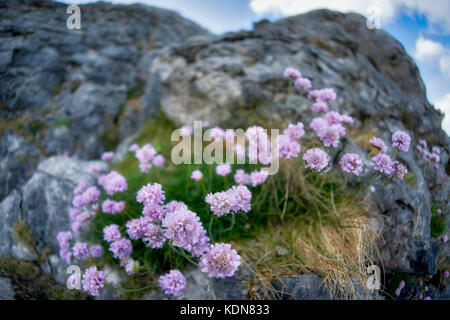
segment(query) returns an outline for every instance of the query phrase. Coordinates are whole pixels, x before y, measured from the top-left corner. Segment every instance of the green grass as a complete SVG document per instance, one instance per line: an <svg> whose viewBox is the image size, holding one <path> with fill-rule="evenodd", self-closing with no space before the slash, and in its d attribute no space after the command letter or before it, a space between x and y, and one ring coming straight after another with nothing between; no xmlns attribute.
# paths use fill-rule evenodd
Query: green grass
<svg viewBox="0 0 450 320"><path fill-rule="evenodd" d="M267 246L273 243L284 244L302 262L293 267L285 268L286 261L275 257L268 262L272 273L289 271L296 273L308 271L316 272L326 277L327 270L322 270L312 261L324 257L338 260L339 268L345 270L348 274L357 272L357 262L350 260L357 256L355 247L349 254L335 253L336 248L329 248L330 244L324 244L327 237L338 238L341 234L348 235L361 227L354 223L354 218L362 214L364 203L355 193L355 189L349 190L345 186L342 174L331 172L321 176L314 172L303 170L301 162L297 159L280 162L280 173L269 177L265 183L255 188L249 187L252 193L252 210L246 214L242 213L236 214L234 224L232 215L214 218L210 228L210 223L213 216L204 200L207 193L228 190L233 184L233 174L225 178L218 176L215 172L215 165L174 165L170 160L171 149L176 143L170 141L170 134L177 127L161 114L143 126L139 135L135 142L139 144L152 143L156 150L166 158L166 164L161 168L152 168L148 174L140 173L135 155L130 152L123 161L114 168L127 178L128 190L109 198L116 200L124 200L126 204L126 211L118 215L100 214L95 217L91 236L95 242L101 242L107 254L100 263L107 263L119 266L119 261L113 259L108 249L108 243L102 240L104 226L113 223L120 225L122 233L126 237L125 222L140 217L143 206L136 202L136 193L144 185L157 182L161 184L166 196L166 202L173 200L182 201L193 211L197 213L213 242L231 242L239 251L253 241L259 241L253 253L260 258L265 255ZM133 259L138 260L145 269L143 273L127 278L126 289L143 287L154 283L155 275L167 270L175 268L182 269L188 262L185 258L178 254L167 244L161 249L148 249L141 240L133 242ZM308 241L318 248L312 254L303 252L298 248L297 243L299 236L301 241ZM201 184L190 179L191 172L197 169L203 172L204 191ZM259 165L233 165L233 172L242 167L247 173L259 168ZM350 236L344 236L335 245L345 252ZM266 237L275 230L280 231L276 239ZM305 139L301 147L305 150L311 142ZM127 298L136 298L138 293L128 293Z"/></svg>

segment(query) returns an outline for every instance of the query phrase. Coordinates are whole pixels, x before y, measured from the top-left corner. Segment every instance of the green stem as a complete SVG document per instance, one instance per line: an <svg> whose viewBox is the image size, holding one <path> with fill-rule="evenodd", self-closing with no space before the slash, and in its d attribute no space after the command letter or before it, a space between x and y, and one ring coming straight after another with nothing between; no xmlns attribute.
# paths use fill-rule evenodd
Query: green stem
<svg viewBox="0 0 450 320"><path fill-rule="evenodd" d="M227 228L222 231L224 232L228 232L232 230L235 224L235 214L232 214L232 218L231 225Z"/></svg>
<svg viewBox="0 0 450 320"><path fill-rule="evenodd" d="M209 222L208 229L209 237L210 237L212 242L214 242L214 239L212 233L212 226L213 222L215 219L215 215L212 215Z"/></svg>
<svg viewBox="0 0 450 320"><path fill-rule="evenodd" d="M134 289L124 289L115 287L105 282L104 281L104 285L118 291L125 292L125 293L130 292L135 292L142 291L148 289L149 289L153 286L152 285L146 286L142 288Z"/></svg>
<svg viewBox="0 0 450 320"><path fill-rule="evenodd" d="M172 246L171 245L172 250L178 254L182 255L184 258L197 267L198 267L198 264L191 259L191 257L187 256L183 250L181 248L180 252L176 247Z"/></svg>

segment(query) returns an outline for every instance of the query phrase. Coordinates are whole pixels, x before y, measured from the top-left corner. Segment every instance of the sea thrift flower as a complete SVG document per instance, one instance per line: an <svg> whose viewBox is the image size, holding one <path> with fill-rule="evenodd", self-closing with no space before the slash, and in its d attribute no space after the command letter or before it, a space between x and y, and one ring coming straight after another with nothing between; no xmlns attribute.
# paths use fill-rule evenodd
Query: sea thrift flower
<svg viewBox="0 0 450 320"><path fill-rule="evenodd" d="M340 139L341 137L345 136L346 132L345 128L339 123L335 124L333 124L326 127L318 131L317 134L319 138L323 143L325 147L336 147L339 145Z"/></svg>
<svg viewBox="0 0 450 320"><path fill-rule="evenodd" d="M432 153L438 155L440 155L440 148L436 146L433 146L432 149Z"/></svg>
<svg viewBox="0 0 450 320"><path fill-rule="evenodd" d="M77 234L82 230L83 226L80 222L76 221L74 221L73 223L72 221L71 228L72 232L76 233Z"/></svg>
<svg viewBox="0 0 450 320"><path fill-rule="evenodd" d="M88 188L83 192L84 193L75 196L72 201L72 205L76 208L79 208L87 205L93 202L97 201L98 197L100 196L100 192L97 187L93 186Z"/></svg>
<svg viewBox="0 0 450 320"><path fill-rule="evenodd" d="M169 202L165 205L165 210L168 212L174 212L174 211L179 209L182 210L188 210L188 208L186 204L180 201L173 200Z"/></svg>
<svg viewBox="0 0 450 320"><path fill-rule="evenodd" d="M171 270L170 272L164 275L162 275L159 279L159 284L160 288L164 291L165 294L170 295L176 296L180 296L183 294L185 286L186 286L186 280L182 273L178 270Z"/></svg>
<svg viewBox="0 0 450 320"><path fill-rule="evenodd" d="M104 240L109 242L113 242L117 240L121 239L121 234L119 228L119 226L115 224L112 224L105 227L104 226L103 232L104 236Z"/></svg>
<svg viewBox="0 0 450 320"><path fill-rule="evenodd" d="M188 136L192 135L193 131L193 128L190 126L186 126L186 125L180 128L180 135L183 136Z"/></svg>
<svg viewBox="0 0 450 320"><path fill-rule="evenodd" d="M216 127L210 129L210 139L215 140L221 140L223 139L225 135L225 131L221 128L216 126Z"/></svg>
<svg viewBox="0 0 450 320"><path fill-rule="evenodd" d="M207 248L209 244L209 238L206 236L206 232L201 224L200 219L195 213L182 207L180 207L173 212L169 212L165 217L162 222L163 231L166 238L171 239L174 246L176 246L186 250L197 256L201 255Z"/></svg>
<svg viewBox="0 0 450 320"><path fill-rule="evenodd" d="M449 271L445 271L443 274L443 276L446 280L447 277L448 279L450 275Z"/></svg>
<svg viewBox="0 0 450 320"><path fill-rule="evenodd" d="M99 295L99 291L104 285L104 281L106 277L104 272L102 271L98 271L96 267L94 265L85 271L85 272L83 276L82 285L83 290L93 296L97 296Z"/></svg>
<svg viewBox="0 0 450 320"><path fill-rule="evenodd" d="M75 195L80 195L87 189L88 185L88 181L85 179L84 179L75 187L74 192Z"/></svg>
<svg viewBox="0 0 450 320"><path fill-rule="evenodd" d="M310 89L312 86L310 79L303 77L297 77L297 78L294 83L295 87L298 89L304 88L306 89Z"/></svg>
<svg viewBox="0 0 450 320"><path fill-rule="evenodd" d="M127 261L125 265L125 270L128 275L132 275L136 273L139 269L139 262L134 260L130 258L129 258L125 261Z"/></svg>
<svg viewBox="0 0 450 320"><path fill-rule="evenodd" d="M387 146L380 138L374 137L370 139L369 142L372 146L380 150L384 153L388 152L387 151Z"/></svg>
<svg viewBox="0 0 450 320"><path fill-rule="evenodd" d="M250 175L246 173L243 169L238 169L235 174L234 177L234 181L238 184L242 185L246 185L250 183Z"/></svg>
<svg viewBox="0 0 450 320"><path fill-rule="evenodd" d="M361 159L359 155L358 154L350 153L346 153L341 159L340 164L343 171L347 173L351 173L357 176L361 175L360 174L363 170L363 164Z"/></svg>
<svg viewBox="0 0 450 320"><path fill-rule="evenodd" d="M287 135L291 140L297 140L301 138L305 135L304 126L302 122L298 122L297 124L289 124L287 128L283 130L283 135Z"/></svg>
<svg viewBox="0 0 450 320"><path fill-rule="evenodd" d="M70 231L62 231L57 234L57 241L59 242L59 246L67 248L69 246L70 242L72 239L72 235Z"/></svg>
<svg viewBox="0 0 450 320"><path fill-rule="evenodd" d="M147 230L147 226L151 223L151 219L147 217L141 217L141 218L130 220L126 223L127 232L129 236L132 240L136 240L142 237L146 231Z"/></svg>
<svg viewBox="0 0 450 320"><path fill-rule="evenodd" d="M109 249L113 254L114 258L120 259L131 256L132 251L132 245L130 240L123 238L122 238L111 243Z"/></svg>
<svg viewBox="0 0 450 320"><path fill-rule="evenodd" d="M393 161L392 164L393 171L393 175L400 179L400 180L404 180L403 179L406 174L408 174L408 169L402 164L398 161Z"/></svg>
<svg viewBox="0 0 450 320"><path fill-rule="evenodd" d="M394 173L393 162L391 158L388 155L379 153L371 158L371 159L374 170L390 175Z"/></svg>
<svg viewBox="0 0 450 320"><path fill-rule="evenodd" d="M335 91L331 88L326 88L322 89L309 91L308 98L311 99L319 100L324 101L329 101L334 100L336 99L336 95Z"/></svg>
<svg viewBox="0 0 450 320"><path fill-rule="evenodd" d="M143 146L138 150L136 151L135 156L140 163L147 163L153 160L157 153L155 149L152 144L148 143Z"/></svg>
<svg viewBox="0 0 450 320"><path fill-rule="evenodd" d="M162 248L166 240L164 236L163 231L159 225L154 224L150 223L152 224L148 224L144 233L144 237L143 240L146 244L146 246L150 247L155 249Z"/></svg>
<svg viewBox="0 0 450 320"><path fill-rule="evenodd" d="M125 178L120 174L116 171L111 171L111 172L105 175L100 176L98 179L98 184L101 185L108 195L112 195L118 192L122 192L126 190L127 190L127 184Z"/></svg>
<svg viewBox="0 0 450 320"><path fill-rule="evenodd" d="M96 164L93 164L88 167L88 172L92 174L97 174L101 172L102 170L100 165Z"/></svg>
<svg viewBox="0 0 450 320"><path fill-rule="evenodd" d="M254 171L250 173L250 182L253 187L255 187L263 183L267 180L268 176L269 175L267 170L262 169L258 171Z"/></svg>
<svg viewBox="0 0 450 320"><path fill-rule="evenodd" d="M315 131L316 133L327 128L329 125L328 121L325 119L321 117L316 117L318 118L314 118L310 123L309 128Z"/></svg>
<svg viewBox="0 0 450 320"><path fill-rule="evenodd" d="M212 194L208 194L205 199L205 202L209 204L211 210L216 216L220 217L227 214L231 213L232 201L229 194L226 192L219 192Z"/></svg>
<svg viewBox="0 0 450 320"><path fill-rule="evenodd" d="M312 104L312 108L314 112L320 113L323 112L328 112L328 107L327 103L321 100L319 100Z"/></svg>
<svg viewBox="0 0 450 320"><path fill-rule="evenodd" d="M114 153L112 152L104 152L101 156L101 160L103 161L107 161L111 160L114 156Z"/></svg>
<svg viewBox="0 0 450 320"><path fill-rule="evenodd" d="M70 264L72 259L72 253L70 252L68 248L61 248L59 252L59 254L62 260L63 260L67 263L65 264Z"/></svg>
<svg viewBox="0 0 450 320"><path fill-rule="evenodd" d="M234 150L238 160L238 163L242 163L244 161L245 157L245 149L242 145L238 144L236 144L233 146L233 150Z"/></svg>
<svg viewBox="0 0 450 320"><path fill-rule="evenodd" d="M445 234L442 238L442 241L445 245L448 241L448 236L446 235Z"/></svg>
<svg viewBox="0 0 450 320"><path fill-rule="evenodd" d="M95 244L96 245L91 245L89 249L89 254L90 252L91 257L96 258L100 258L103 254L103 247L101 245Z"/></svg>
<svg viewBox="0 0 450 320"><path fill-rule="evenodd" d="M89 257L89 253L87 243L81 242L76 242L73 247L73 254L75 258L82 260L87 260Z"/></svg>
<svg viewBox="0 0 450 320"><path fill-rule="evenodd" d="M211 245L207 252L206 252L201 256L199 266L201 272L207 273L209 277L221 278L230 277L234 275L238 268L240 264L240 257L237 253L236 250L232 249L230 244L220 243L216 243Z"/></svg>
<svg viewBox="0 0 450 320"><path fill-rule="evenodd" d="M306 163L305 168L310 168L316 170L320 172L328 166L329 162L329 157L326 152L318 148L314 148L306 151L303 156L303 159Z"/></svg>
<svg viewBox="0 0 450 320"><path fill-rule="evenodd" d="M139 163L138 168L139 166L140 171L143 173L148 173L152 167L152 164L148 163Z"/></svg>
<svg viewBox="0 0 450 320"><path fill-rule="evenodd" d="M411 138L406 132L400 131L396 131L392 136L393 147L396 148L397 148L401 151L406 152L408 151L411 140Z"/></svg>
<svg viewBox="0 0 450 320"><path fill-rule="evenodd" d="M123 201L115 201L108 199L107 199L103 201L102 206L102 210L104 213L115 214L122 212L125 208L125 202Z"/></svg>
<svg viewBox="0 0 450 320"><path fill-rule="evenodd" d="M158 167L159 167L163 166L165 162L165 158L161 155L156 155L152 161L153 166Z"/></svg>
<svg viewBox="0 0 450 320"><path fill-rule="evenodd" d="M231 165L227 163L223 163L225 164L220 164L216 166L216 173L221 176L226 176L231 173Z"/></svg>
<svg viewBox="0 0 450 320"><path fill-rule="evenodd" d="M203 175L201 171L199 170L194 170L191 174L190 178L193 180L198 181L200 181L203 177Z"/></svg>
<svg viewBox="0 0 450 320"><path fill-rule="evenodd" d="M140 148L138 144L133 144L129 147L129 151L132 152L136 152Z"/></svg>
<svg viewBox="0 0 450 320"><path fill-rule="evenodd" d="M149 183L141 188L138 192L136 198L137 202L142 203L146 206L161 205L165 200L165 195L161 185L157 183L151 184Z"/></svg>
<svg viewBox="0 0 450 320"><path fill-rule="evenodd" d="M395 294L397 297L400 296L401 292L401 290L402 289L398 288L395 290Z"/></svg>
<svg viewBox="0 0 450 320"><path fill-rule="evenodd" d="M406 284L404 280L402 280L399 284L398 288L402 290L405 286Z"/></svg>
<svg viewBox="0 0 450 320"><path fill-rule="evenodd" d="M245 212L249 212L251 208L251 201L252 195L248 188L247 187L243 185L238 185L240 186L234 186L230 188L227 192L232 200L232 204L231 211L234 212L238 212L240 211Z"/></svg>
<svg viewBox="0 0 450 320"><path fill-rule="evenodd" d="M162 221L167 211L165 207L160 205L150 205L148 206L144 206L142 213L143 215L144 216L148 218L150 223L151 222Z"/></svg>
<svg viewBox="0 0 450 320"><path fill-rule="evenodd" d="M72 288L79 288L79 284L81 284L81 278L80 274L76 273L73 273L73 274L69 276L68 281L70 284Z"/></svg>
<svg viewBox="0 0 450 320"><path fill-rule="evenodd" d="M280 158L285 158L287 159L294 158L298 157L299 154L301 149L300 145L295 140L291 140L291 138L287 135L278 135L278 142L279 154Z"/></svg>
<svg viewBox="0 0 450 320"><path fill-rule="evenodd" d="M286 68L283 75L284 75L285 79L286 78L296 79L301 77L301 74L297 69L293 68Z"/></svg>

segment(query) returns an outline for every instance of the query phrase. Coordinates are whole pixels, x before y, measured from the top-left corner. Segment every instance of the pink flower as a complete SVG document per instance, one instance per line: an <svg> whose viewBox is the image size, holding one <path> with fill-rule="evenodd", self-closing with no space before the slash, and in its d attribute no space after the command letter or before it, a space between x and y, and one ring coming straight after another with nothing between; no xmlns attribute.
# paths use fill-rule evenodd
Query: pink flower
<svg viewBox="0 0 450 320"><path fill-rule="evenodd" d="M132 245L130 240L123 238L120 239L115 241L111 243L109 249L113 254L114 258L120 259L131 256L132 250Z"/></svg>
<svg viewBox="0 0 450 320"><path fill-rule="evenodd" d="M402 131L396 131L392 136L393 147L396 148L397 148L401 151L406 152L408 151L411 140L411 138L406 132Z"/></svg>
<svg viewBox="0 0 450 320"><path fill-rule="evenodd" d="M289 67L290 68L286 68L283 75L284 75L285 79L286 78L296 79L301 77L301 74L297 69Z"/></svg>
<svg viewBox="0 0 450 320"><path fill-rule="evenodd" d="M243 169L238 169L235 174L234 177L234 181L238 184L242 185L246 185L250 183L250 175L246 173Z"/></svg>
<svg viewBox="0 0 450 320"><path fill-rule="evenodd" d="M310 123L309 128L315 131L316 132L323 130L329 126L327 120L321 117L316 117L318 118L314 118Z"/></svg>
<svg viewBox="0 0 450 320"><path fill-rule="evenodd" d="M297 158L301 150L300 144L294 140L290 140L292 139L287 135L278 135L278 140L279 156L282 158L290 159L291 158Z"/></svg>
<svg viewBox="0 0 450 320"><path fill-rule="evenodd" d="M216 126L216 127L210 129L210 139L215 140L221 140L223 139L225 135L225 131L221 128Z"/></svg>
<svg viewBox="0 0 450 320"><path fill-rule="evenodd" d="M125 202L123 201L115 201L108 199L107 199L103 201L102 206L102 210L104 213L115 214L122 212L125 208Z"/></svg>
<svg viewBox="0 0 450 320"><path fill-rule="evenodd" d="M153 160L153 159L157 153L155 149L152 144L148 143L143 146L138 150L136 151L135 156L140 163L147 163Z"/></svg>
<svg viewBox="0 0 450 320"><path fill-rule="evenodd" d="M152 164L148 163L139 163L139 168L142 173L148 173L152 167Z"/></svg>
<svg viewBox="0 0 450 320"><path fill-rule="evenodd" d="M326 112L328 111L328 107L327 103L321 100L319 100L312 104L312 107L313 111L318 113L322 112Z"/></svg>
<svg viewBox="0 0 450 320"><path fill-rule="evenodd" d="M304 126L302 122L298 122L297 124L289 124L287 128L283 130L283 135L287 135L291 140L297 140L301 138L305 135Z"/></svg>
<svg viewBox="0 0 450 320"><path fill-rule="evenodd" d="M232 203L233 203L231 210L233 212L249 212L251 208L251 203L252 195L248 188L247 187L243 185L238 185L240 186L234 186L230 188L227 192L229 195L231 199L233 199Z"/></svg>
<svg viewBox="0 0 450 320"><path fill-rule="evenodd" d="M170 295L176 296L180 296L183 294L186 284L186 280L182 273L178 270L171 270L170 272L166 274L161 276L159 279L159 284L160 288L164 291L165 294Z"/></svg>
<svg viewBox="0 0 450 320"><path fill-rule="evenodd" d="M75 195L79 195L81 194L87 189L88 185L88 181L85 179L84 179L75 187L74 192Z"/></svg>
<svg viewBox="0 0 450 320"><path fill-rule="evenodd" d="M153 160L152 163L155 167L159 167L163 166L165 162L165 158L161 155L156 155Z"/></svg>
<svg viewBox="0 0 450 320"><path fill-rule="evenodd" d="M112 152L104 152L101 156L101 160L103 161L107 161L111 160L114 156L114 153Z"/></svg>
<svg viewBox="0 0 450 320"><path fill-rule="evenodd" d="M71 240L72 240L72 235L70 231L62 231L57 234L57 241L59 242L59 246L61 247L68 248Z"/></svg>
<svg viewBox="0 0 450 320"><path fill-rule="evenodd" d="M156 249L161 248L164 244L166 240L164 236L163 231L159 225L153 224L148 224L146 229L144 233L144 237L143 240L146 244L146 246Z"/></svg>
<svg viewBox="0 0 450 320"><path fill-rule="evenodd" d="M171 239L174 246L184 249L196 256L200 256L207 248L209 244L209 239L206 235L206 232L202 225L198 216L193 212L182 206L179 206L175 211L167 213L162 222L163 231L166 238Z"/></svg>
<svg viewBox="0 0 450 320"><path fill-rule="evenodd" d="M231 173L231 165L227 163L223 163L225 164L220 164L216 166L216 173L221 176L226 176Z"/></svg>
<svg viewBox="0 0 450 320"><path fill-rule="evenodd" d="M148 218L150 222L153 222L162 221L162 220L166 214L166 208L160 205L148 205L143 207L142 215Z"/></svg>
<svg viewBox="0 0 450 320"><path fill-rule="evenodd" d="M260 169L262 170L251 172L250 177L250 182L253 187L255 187L263 183L267 180L268 176L269 175L267 170L266 170Z"/></svg>
<svg viewBox="0 0 450 320"><path fill-rule="evenodd" d="M443 276L446 280L447 277L448 279L450 275L449 271L445 271L443 274Z"/></svg>
<svg viewBox="0 0 450 320"><path fill-rule="evenodd" d="M347 153L341 159L340 164L343 171L347 173L351 173L357 176L361 175L360 174L363 170L363 164L359 154Z"/></svg>
<svg viewBox="0 0 450 320"><path fill-rule="evenodd" d="M312 99L324 101L329 101L334 100L336 99L336 95L335 91L331 88L323 88L325 89L314 90L310 91L308 97L310 99Z"/></svg>
<svg viewBox="0 0 450 320"><path fill-rule="evenodd" d="M371 158L373 168L377 171L390 175L394 174L393 162L391 158L388 155L384 154L377 154Z"/></svg>
<svg viewBox="0 0 450 320"><path fill-rule="evenodd" d="M306 151L303 156L303 159L306 163L305 168L309 168L314 169L320 172L326 168L328 166L329 162L329 157L326 152L318 148L314 148Z"/></svg>
<svg viewBox="0 0 450 320"><path fill-rule="evenodd" d="M140 148L138 144L132 144L129 148L128 150L131 152L136 152Z"/></svg>
<svg viewBox="0 0 450 320"><path fill-rule="evenodd" d="M403 180L404 177L407 173L408 175L408 169L402 164L398 161L393 160L392 165L393 172L392 174L401 180Z"/></svg>
<svg viewBox="0 0 450 320"><path fill-rule="evenodd" d="M210 206L211 211L218 217L232 213L236 213L240 211L246 212L250 211L251 203L251 193L246 186L242 185L234 186L228 190L224 192L219 192L212 194L208 194L205 199L205 200Z"/></svg>
<svg viewBox="0 0 450 320"><path fill-rule="evenodd" d="M82 260L87 260L89 257L89 253L87 243L81 242L76 242L73 247L73 254L75 258Z"/></svg>
<svg viewBox="0 0 450 320"><path fill-rule="evenodd" d="M445 234L442 238L442 241L445 245L448 241L448 236L446 235Z"/></svg>
<svg viewBox="0 0 450 320"><path fill-rule="evenodd" d="M148 206L161 205L165 200L165 195L161 185L157 183L151 184L150 183L144 186L139 190L136 198L137 202L142 203L145 205L143 206Z"/></svg>
<svg viewBox="0 0 450 320"><path fill-rule="evenodd" d="M83 290L93 296L97 296L99 295L99 291L104 285L103 283L106 277L104 272L102 271L97 271L97 267L93 266L88 269L85 272L83 276L82 285Z"/></svg>
<svg viewBox="0 0 450 320"><path fill-rule="evenodd" d="M153 221L147 217L141 217L136 219L130 220L126 223L127 232L131 240L136 240L142 237L146 231L147 230L147 226Z"/></svg>
<svg viewBox="0 0 450 320"><path fill-rule="evenodd" d="M237 253L236 250L232 249L230 244L220 243L216 243L211 245L208 251L207 251L201 256L199 266L201 272L207 273L209 277L221 278L230 277L234 275L238 268L240 264L240 257Z"/></svg>
<svg viewBox="0 0 450 320"><path fill-rule="evenodd" d="M180 132L181 136L188 136L192 135L193 131L193 128L190 126L185 126L187 125L180 127Z"/></svg>
<svg viewBox="0 0 450 320"><path fill-rule="evenodd" d="M109 242L113 242L120 239L121 238L121 234L119 228L119 226L115 224L110 224L112 225L105 226L103 230L104 238L105 241Z"/></svg>
<svg viewBox="0 0 450 320"><path fill-rule="evenodd" d="M194 170L191 174L190 178L193 180L198 181L200 181L203 177L203 175L201 171L199 170Z"/></svg>
<svg viewBox="0 0 450 320"><path fill-rule="evenodd" d="M306 89L310 89L312 86L310 79L303 77L297 77L294 84L297 89L305 88Z"/></svg>
<svg viewBox="0 0 450 320"><path fill-rule="evenodd" d="M97 187L93 186L88 188L82 193L83 194L77 195L73 198L72 203L75 208L79 208L87 205L98 200L99 195L100 197L100 192Z"/></svg>
<svg viewBox="0 0 450 320"><path fill-rule="evenodd" d="M61 248L59 252L59 254L62 260L63 260L67 263L65 264L70 264L72 259L72 253L70 252L68 248Z"/></svg>
<svg viewBox="0 0 450 320"><path fill-rule="evenodd" d="M95 164L90 164L88 168L88 172L92 174L97 174L101 172L102 170L100 166L101 165Z"/></svg>
<svg viewBox="0 0 450 320"><path fill-rule="evenodd" d="M369 143L374 147L380 150L384 153L388 152L387 151L387 145L381 139L374 136L374 137L369 140Z"/></svg>
<svg viewBox="0 0 450 320"><path fill-rule="evenodd" d="M75 220L81 213L80 210L76 208L73 208L69 210L69 216L71 220Z"/></svg>
<svg viewBox="0 0 450 320"><path fill-rule="evenodd" d="M329 147L331 146L335 148L339 145L341 137L345 136L346 132L345 128L339 123L335 124L332 124L318 131L317 134L319 138L323 143L325 147Z"/></svg>
<svg viewBox="0 0 450 320"><path fill-rule="evenodd" d="M398 288L395 290L395 294L397 297L400 296L401 292L401 290L402 289Z"/></svg>
<svg viewBox="0 0 450 320"><path fill-rule="evenodd" d="M122 192L126 190L127 190L127 183L124 177L116 171L112 171L106 175L103 175L98 178L98 184L101 185L108 195L112 195L118 192Z"/></svg>
<svg viewBox="0 0 450 320"><path fill-rule="evenodd" d="M91 245L89 249L89 254L90 252L91 257L96 258L100 258L103 254L103 247L101 245L95 244L93 245Z"/></svg>

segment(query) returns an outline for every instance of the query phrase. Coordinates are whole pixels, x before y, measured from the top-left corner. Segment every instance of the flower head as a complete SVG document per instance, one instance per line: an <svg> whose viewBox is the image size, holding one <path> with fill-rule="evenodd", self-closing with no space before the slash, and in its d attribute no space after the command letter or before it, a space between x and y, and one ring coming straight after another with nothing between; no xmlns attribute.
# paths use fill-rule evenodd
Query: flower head
<svg viewBox="0 0 450 320"><path fill-rule="evenodd" d="M163 166L165 162L165 158L161 155L157 155L153 158L152 162L153 166L158 167L159 167Z"/></svg>
<svg viewBox="0 0 450 320"><path fill-rule="evenodd" d="M267 180L269 174L267 170L262 169L258 171L256 171L256 170L250 173L250 182L253 187L255 187L263 183Z"/></svg>
<svg viewBox="0 0 450 320"><path fill-rule="evenodd" d="M394 174L393 162L391 158L388 155L380 153L372 157L371 159L374 170L390 175Z"/></svg>
<svg viewBox="0 0 450 320"><path fill-rule="evenodd" d="M103 254L103 247L101 245L95 244L93 245L91 245L89 249L89 254L90 252L91 257L96 258L100 258Z"/></svg>
<svg viewBox="0 0 450 320"><path fill-rule="evenodd" d="M111 160L114 156L114 153L112 152L104 152L101 156L101 160L103 161L107 161Z"/></svg>
<svg viewBox="0 0 450 320"><path fill-rule="evenodd" d="M351 173L357 176L361 175L360 174L363 170L363 164L359 154L347 153L341 159L340 164L343 171L347 173Z"/></svg>
<svg viewBox="0 0 450 320"><path fill-rule="evenodd" d="M144 237L143 239L147 246L155 249L159 248L163 248L162 247L167 239L164 237L163 231L159 225L150 223L152 224L148 224L144 233Z"/></svg>
<svg viewBox="0 0 450 320"><path fill-rule="evenodd" d="M191 174L190 178L193 180L198 181L200 181L203 177L203 175L201 171L199 170L194 170Z"/></svg>
<svg viewBox="0 0 450 320"><path fill-rule="evenodd" d="M76 242L73 247L73 254L75 258L82 260L87 260L89 257L89 253L87 243L81 242Z"/></svg>
<svg viewBox="0 0 450 320"><path fill-rule="evenodd" d="M406 132L402 131L396 131L392 136L393 148L397 148L401 151L406 152L408 151L411 140L411 138Z"/></svg>
<svg viewBox="0 0 450 320"><path fill-rule="evenodd" d="M161 276L159 279L159 285L162 290L168 295L181 296L183 293L184 289L186 285L186 280L182 273L178 270L171 270L170 272L166 274Z"/></svg>
<svg viewBox="0 0 450 320"><path fill-rule="evenodd" d="M310 89L312 87L311 80L307 78L303 77L297 77L297 78L294 83L295 87L298 89L304 88L306 89Z"/></svg>
<svg viewBox="0 0 450 320"><path fill-rule="evenodd" d="M226 176L231 173L231 165L227 163L223 163L225 164L220 164L216 166L216 173L221 176Z"/></svg>
<svg viewBox="0 0 450 320"><path fill-rule="evenodd" d="M230 277L234 275L238 268L240 264L240 257L237 253L236 250L232 249L230 244L220 243L216 243L211 245L208 251L207 251L201 256L199 266L201 272L207 273L209 277L221 278Z"/></svg>
<svg viewBox="0 0 450 320"><path fill-rule="evenodd" d="M165 200L165 195L161 185L157 183L151 184L150 183L144 186L139 190L136 198L137 202L142 203L146 206L161 205Z"/></svg>
<svg viewBox="0 0 450 320"><path fill-rule="evenodd" d="M132 250L132 245L130 240L123 238L120 239L115 241L111 243L109 249L113 254L114 258L120 259L131 256Z"/></svg>
<svg viewBox="0 0 450 320"><path fill-rule="evenodd" d="M378 149L384 153L388 152L387 151L387 146L382 139L378 138L374 136L374 137L369 140L369 143L374 147Z"/></svg>
<svg viewBox="0 0 450 320"><path fill-rule="evenodd" d="M278 144L279 154L280 158L285 158L287 159L299 157L298 156L301 150L300 144L295 140L293 140L287 135L283 134L278 136Z"/></svg>
<svg viewBox="0 0 450 320"><path fill-rule="evenodd" d="M98 296L99 294L99 290L104 287L105 273L102 271L98 271L96 267L92 266L93 267L88 268L83 275L82 286L83 290L93 296Z"/></svg>
<svg viewBox="0 0 450 320"><path fill-rule="evenodd" d="M127 190L127 186L126 179L120 174L116 171L111 171L111 172L105 175L100 176L98 179L98 184L101 185L108 195L112 195L118 192L122 192L126 190Z"/></svg>
<svg viewBox="0 0 450 320"><path fill-rule="evenodd" d="M234 177L234 181L238 184L242 185L246 185L250 183L250 175L246 173L243 169L237 169L235 174Z"/></svg>
<svg viewBox="0 0 450 320"><path fill-rule="evenodd" d="M283 74L285 78L287 78L296 79L301 77L301 74L297 69L289 67L290 68L286 68Z"/></svg>
<svg viewBox="0 0 450 320"><path fill-rule="evenodd" d="M103 201L102 206L102 210L104 213L115 214L122 212L125 208L125 202L123 201L115 201L113 200L107 199Z"/></svg>
<svg viewBox="0 0 450 320"><path fill-rule="evenodd" d="M289 124L287 128L283 130L283 135L287 135L291 140L297 140L303 137L305 134L304 126L302 122L298 122L297 124Z"/></svg>
<svg viewBox="0 0 450 320"><path fill-rule="evenodd" d="M322 89L309 91L308 98L317 100L326 101L334 100L336 99L336 95L335 91L331 88L326 88Z"/></svg>
<svg viewBox="0 0 450 320"><path fill-rule="evenodd" d="M329 163L329 158L328 154L324 151L318 148L314 148L306 151L303 156L303 159L306 163L305 168L310 168L316 170L320 172L325 169L328 165Z"/></svg>
<svg viewBox="0 0 450 320"><path fill-rule="evenodd" d="M132 240L136 240L142 237L146 231L148 226L152 221L153 220L145 216L136 219L130 220L126 223L127 232L129 236Z"/></svg>
<svg viewBox="0 0 450 320"><path fill-rule="evenodd" d="M104 238L105 241L112 242L120 239L121 238L121 234L119 228L119 226L115 224L110 224L112 225L105 226L103 230Z"/></svg>

